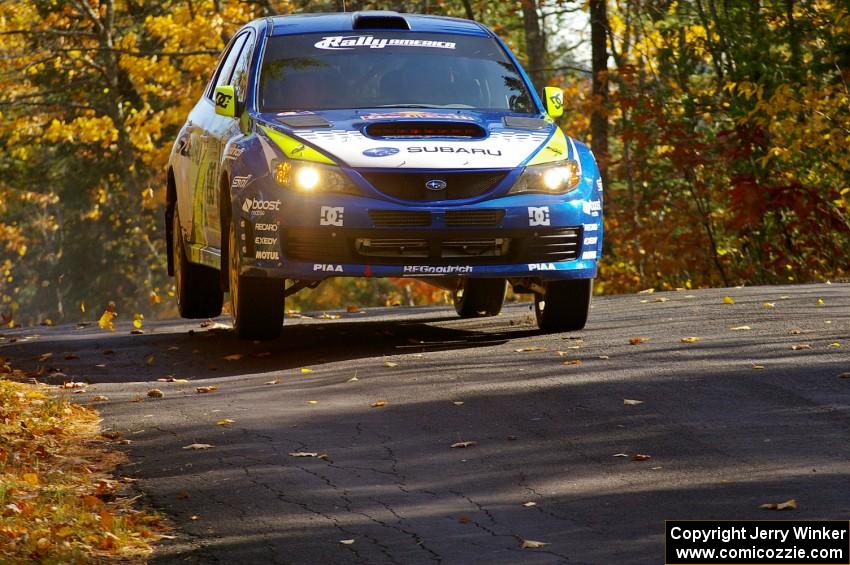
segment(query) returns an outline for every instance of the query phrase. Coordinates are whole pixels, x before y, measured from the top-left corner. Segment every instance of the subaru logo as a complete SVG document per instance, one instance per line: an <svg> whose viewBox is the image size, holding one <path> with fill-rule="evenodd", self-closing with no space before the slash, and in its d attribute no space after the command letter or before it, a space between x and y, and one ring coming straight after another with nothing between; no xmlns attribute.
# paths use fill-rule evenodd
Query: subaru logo
<svg viewBox="0 0 850 565"><path fill-rule="evenodd" d="M440 191L446 189L447 185L445 181L437 179L426 181L425 186L426 188L433 191Z"/></svg>
<svg viewBox="0 0 850 565"><path fill-rule="evenodd" d="M362 151L363 155L371 157L382 157L394 155L399 152L399 148L389 147L375 147L377 148L372 148Z"/></svg>

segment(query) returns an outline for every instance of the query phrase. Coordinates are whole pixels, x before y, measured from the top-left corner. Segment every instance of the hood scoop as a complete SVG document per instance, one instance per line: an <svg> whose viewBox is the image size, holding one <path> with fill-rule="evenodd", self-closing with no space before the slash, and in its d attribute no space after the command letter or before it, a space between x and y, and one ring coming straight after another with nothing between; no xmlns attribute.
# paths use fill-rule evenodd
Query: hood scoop
<svg viewBox="0 0 850 565"><path fill-rule="evenodd" d="M536 130L546 129L549 125L549 124L546 120L538 118L530 118L514 116L505 116L502 121L506 127L517 129Z"/></svg>
<svg viewBox="0 0 850 565"><path fill-rule="evenodd" d="M431 137L446 138L481 139L487 135L483 127L474 123L441 121L437 122L421 121L394 121L392 122L383 122L370 124L365 128L365 132L369 137L382 139L415 138L427 138Z"/></svg>
<svg viewBox="0 0 850 565"><path fill-rule="evenodd" d="M313 114L295 114L275 117L277 122L292 128L322 128L331 127L333 124L321 116Z"/></svg>

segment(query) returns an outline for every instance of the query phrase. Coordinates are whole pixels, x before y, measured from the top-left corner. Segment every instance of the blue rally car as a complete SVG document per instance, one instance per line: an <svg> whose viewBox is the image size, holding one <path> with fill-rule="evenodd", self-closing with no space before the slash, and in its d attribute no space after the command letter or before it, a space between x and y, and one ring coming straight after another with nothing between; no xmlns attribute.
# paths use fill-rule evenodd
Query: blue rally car
<svg viewBox="0 0 850 565"><path fill-rule="evenodd" d="M545 331L572 331L585 327L602 241L602 181L589 147L564 135L553 120L563 113L563 91L547 86L541 99L508 47L484 25L461 19L381 12L279 16L253 21L237 32L223 53L205 91L177 136L168 164L166 225L169 273L174 275L180 314L187 319L220 315L225 292L229 292L234 325L240 338L261 339L280 335L286 295L315 286L328 277L414 277L453 291L458 315L465 317L499 314L509 282L517 292L534 293L538 326Z"/></svg>

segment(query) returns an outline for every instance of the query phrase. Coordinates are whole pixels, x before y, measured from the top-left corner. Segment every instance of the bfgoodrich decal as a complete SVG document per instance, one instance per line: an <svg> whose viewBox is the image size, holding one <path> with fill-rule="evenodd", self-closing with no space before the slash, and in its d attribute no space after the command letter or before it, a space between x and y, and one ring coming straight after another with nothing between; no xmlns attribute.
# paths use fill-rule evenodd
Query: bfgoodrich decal
<svg viewBox="0 0 850 565"><path fill-rule="evenodd" d="M433 275L456 274L470 273L474 271L472 266L421 266L417 265L409 266L405 265L403 270L404 274L428 274Z"/></svg>

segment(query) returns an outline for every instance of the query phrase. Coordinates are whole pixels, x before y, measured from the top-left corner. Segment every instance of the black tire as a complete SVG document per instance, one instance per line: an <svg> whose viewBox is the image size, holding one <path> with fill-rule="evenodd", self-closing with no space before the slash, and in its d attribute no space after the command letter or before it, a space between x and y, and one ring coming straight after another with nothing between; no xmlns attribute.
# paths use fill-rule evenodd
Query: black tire
<svg viewBox="0 0 850 565"><path fill-rule="evenodd" d="M284 294L285 280L281 279L239 276L240 259L241 255L238 248L235 226L231 223L229 228L228 243L228 272L231 315L234 329L239 338L250 340L264 340L273 339L281 335L284 318L285 298Z"/></svg>
<svg viewBox="0 0 850 565"><path fill-rule="evenodd" d="M223 303L223 294L219 280L219 273L214 269L205 266L192 263L188 260L185 251L185 244L180 226L179 216L175 206L172 222L172 248L176 295L179 313L181 317L190 319L211 318L221 315Z"/></svg>
<svg viewBox="0 0 850 565"><path fill-rule="evenodd" d="M545 284L545 296L535 292L535 311L538 327L545 332L560 332L581 330L585 327L588 317L592 297L593 279L574 279L576 280L551 281Z"/></svg>
<svg viewBox="0 0 850 565"><path fill-rule="evenodd" d="M498 315L502 308L507 288L507 281L503 279L486 279L468 278L462 280L459 289L454 292L453 299L456 312L462 318L493 316Z"/></svg>

